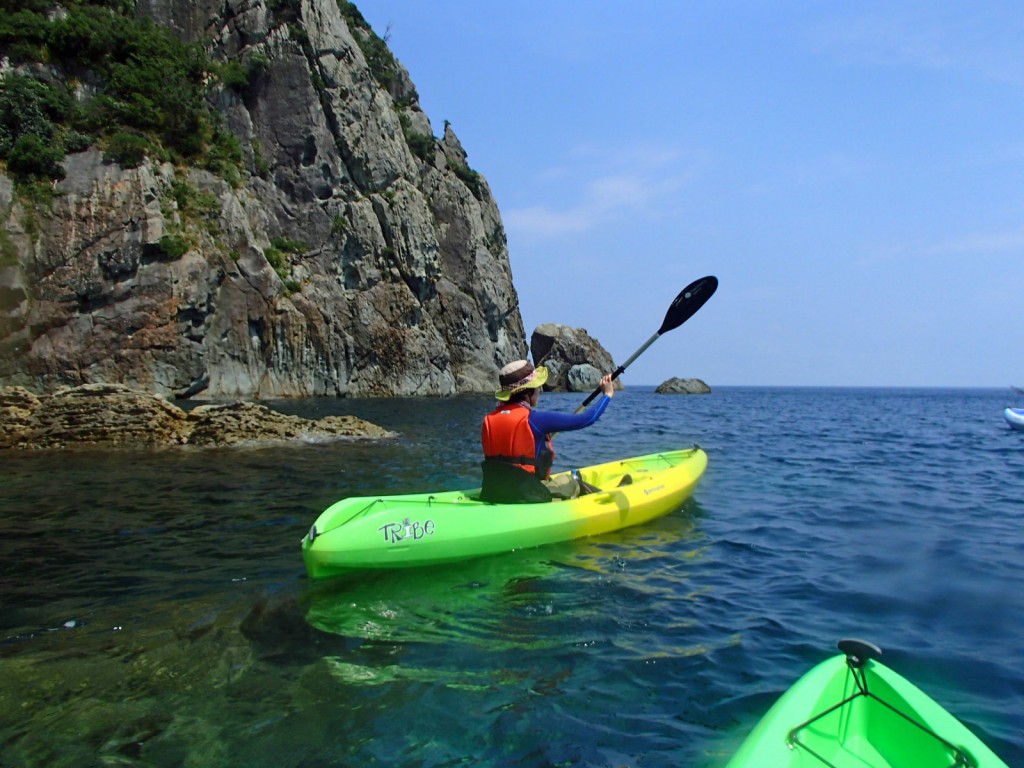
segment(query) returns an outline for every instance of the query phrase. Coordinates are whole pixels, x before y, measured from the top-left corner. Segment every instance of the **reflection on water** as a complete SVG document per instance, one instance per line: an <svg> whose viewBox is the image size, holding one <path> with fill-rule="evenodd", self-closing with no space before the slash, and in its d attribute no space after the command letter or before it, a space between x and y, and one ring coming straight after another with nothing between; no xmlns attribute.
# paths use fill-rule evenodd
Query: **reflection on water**
<svg viewBox="0 0 1024 768"><path fill-rule="evenodd" d="M339 443L231 450L4 455L0 498L0 766L452 766L721 766L759 713L843 635L863 635L883 646L893 665L958 714L1011 764L1024 764L1024 660L1018 638L1024 622L1019 493L1004 480L1024 474L1021 434L1006 431L994 393L739 390L682 399L626 390L593 429L556 438L561 468L700 443L709 452L710 466L693 499L673 515L614 534L430 569L353 575L313 584L303 574L298 542L321 510L342 496L439 489L476 483L479 420L490 400L302 401L274 404L307 417L350 412L402 433L384 444ZM548 395L548 405L572 411L579 398Z"/></svg>
<svg viewBox="0 0 1024 768"><path fill-rule="evenodd" d="M404 642L475 645L493 650L502 648L539 649L563 643L572 622L591 623L601 619L611 584L625 593L641 593L649 605L661 600L660 610L685 597L674 563L679 557L699 557L699 550L679 553L693 535L695 502L690 502L661 527L632 529L593 540L571 542L431 568L352 575L311 585L304 594L309 624L325 632L379 642ZM663 563L666 574L652 577L650 571Z"/></svg>

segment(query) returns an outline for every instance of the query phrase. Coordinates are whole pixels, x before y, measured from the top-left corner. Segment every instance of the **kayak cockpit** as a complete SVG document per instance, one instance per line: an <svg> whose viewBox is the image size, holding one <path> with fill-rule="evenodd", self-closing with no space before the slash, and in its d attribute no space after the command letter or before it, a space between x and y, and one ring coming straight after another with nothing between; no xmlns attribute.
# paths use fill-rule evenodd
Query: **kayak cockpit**
<svg viewBox="0 0 1024 768"><path fill-rule="evenodd" d="M883 654L880 648L863 640L841 640L838 647L846 656L845 672L838 666L835 674L846 676L842 684L845 696L790 730L787 736L789 749L804 751L825 766L939 766L951 768L975 768L979 764L966 751L943 738L921 721L913 705L902 696L881 676L870 674L871 661Z"/></svg>

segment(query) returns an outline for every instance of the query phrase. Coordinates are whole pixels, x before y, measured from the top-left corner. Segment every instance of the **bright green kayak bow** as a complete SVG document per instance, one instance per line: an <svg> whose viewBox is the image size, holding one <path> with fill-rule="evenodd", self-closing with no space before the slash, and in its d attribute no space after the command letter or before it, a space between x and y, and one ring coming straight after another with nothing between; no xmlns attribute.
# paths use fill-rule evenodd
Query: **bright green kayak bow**
<svg viewBox="0 0 1024 768"><path fill-rule="evenodd" d="M956 768L1008 768L1004 762L962 723L913 684L876 660L882 653L878 647L860 640L841 640L838 647L844 653L820 663L786 691L754 728L726 768Z"/></svg>

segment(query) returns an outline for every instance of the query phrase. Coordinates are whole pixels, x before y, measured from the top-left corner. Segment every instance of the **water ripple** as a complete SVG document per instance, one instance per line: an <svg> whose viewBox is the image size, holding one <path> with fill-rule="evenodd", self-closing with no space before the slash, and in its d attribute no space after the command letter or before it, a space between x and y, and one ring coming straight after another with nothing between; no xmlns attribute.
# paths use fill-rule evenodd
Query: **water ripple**
<svg viewBox="0 0 1024 768"><path fill-rule="evenodd" d="M845 636L863 636L884 646L888 661L974 728L1009 764L1024 764L1024 573L1020 568L1024 437L999 422L1004 396L996 391L734 389L703 397L658 396L635 388L620 393L595 429L557 436L559 466L567 467L700 443L711 461L694 499L667 518L607 536L421 571L361 575L313 585L304 578L297 543L319 511L340 496L425 490L477 481L478 425L489 399L288 401L274 406L307 417L352 413L402 433L384 445L326 444L224 451L6 456L0 495L0 633L0 762L7 766L119 764L304 767L384 763L397 766L721 766L773 699ZM544 395L546 406L573 410L578 396Z"/></svg>

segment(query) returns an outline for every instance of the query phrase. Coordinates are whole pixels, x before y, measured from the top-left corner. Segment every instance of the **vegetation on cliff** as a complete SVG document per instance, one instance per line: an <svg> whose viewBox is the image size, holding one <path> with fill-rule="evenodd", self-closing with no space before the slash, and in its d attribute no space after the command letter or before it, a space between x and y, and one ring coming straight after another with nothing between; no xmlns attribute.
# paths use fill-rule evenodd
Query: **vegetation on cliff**
<svg viewBox="0 0 1024 768"><path fill-rule="evenodd" d="M137 167L146 156L200 165L232 181L242 160L238 140L221 127L217 116L206 107L204 98L210 82L219 78L223 69L209 60L200 45L182 42L169 31L134 15L134 3L116 0L94 3L72 0L58 9L45 0L14 0L0 15L0 57L6 57L16 69L0 80L0 156L11 175L21 181L60 179L65 175L60 163L66 153L97 144L123 167ZM236 81L240 74L232 70L226 74Z"/></svg>
<svg viewBox="0 0 1024 768"><path fill-rule="evenodd" d="M20 182L61 179L65 175L61 163L66 153L97 145L124 168L138 167L147 157L203 167L237 185L244 155L237 139L223 127L218 113L209 109L204 98L214 82L242 92L270 65L263 55L222 62L211 61L200 44L180 41L172 32L135 13L134 3L123 0L72 0L58 7L49 0L12 0L0 17L0 58L6 57L17 70L0 79L0 160ZM395 96L404 136L411 151L423 162L432 162L438 139L415 130L403 111L416 97L397 94L400 69L384 38L375 33L355 5L345 0L336 2L363 53L375 82ZM480 198L480 174L456 164L453 169ZM298 12L289 0L278 0L269 5L286 20ZM300 27L291 25L300 44L306 38Z"/></svg>

